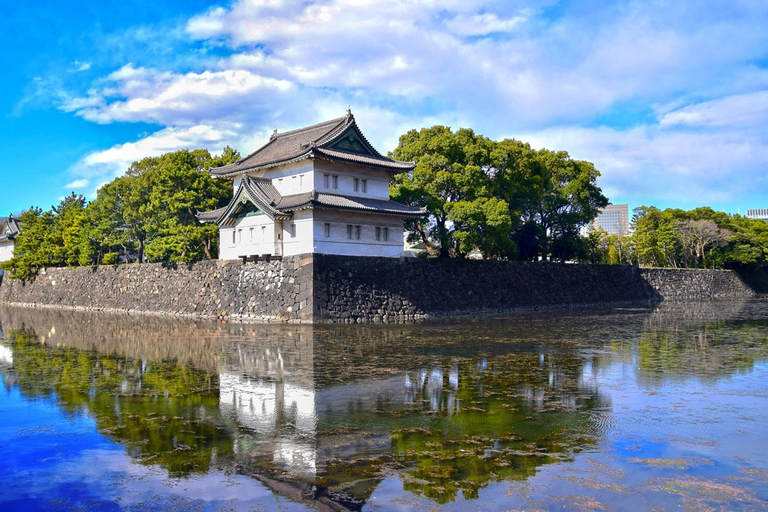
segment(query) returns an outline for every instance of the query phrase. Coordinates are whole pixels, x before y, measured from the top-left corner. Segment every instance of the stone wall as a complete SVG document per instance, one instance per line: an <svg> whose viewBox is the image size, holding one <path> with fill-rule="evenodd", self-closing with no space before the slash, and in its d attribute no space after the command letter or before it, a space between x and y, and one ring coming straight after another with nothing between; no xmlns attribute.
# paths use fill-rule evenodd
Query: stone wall
<svg viewBox="0 0 768 512"><path fill-rule="evenodd" d="M312 258L297 256L268 262L206 261L189 264L134 264L110 266L44 269L35 279L27 281L5 279L0 288L0 303L96 310L165 314L209 318L239 318L263 321L311 321L313 309L312 296Z"/></svg>
<svg viewBox="0 0 768 512"><path fill-rule="evenodd" d="M642 277L666 300L684 300L689 301L706 300L716 298L729 298L742 297L754 295L753 291L741 278L737 273L725 270L660 269L641 269Z"/></svg>
<svg viewBox="0 0 768 512"><path fill-rule="evenodd" d="M751 296L753 292L735 273L726 271L645 269L629 266L609 266L460 260L404 259L323 255L303 255L267 262L213 261L175 265L153 264L47 269L28 282L6 279L0 286L0 303L40 306L265 321L318 322L391 322L443 315L488 313L514 310L648 302L664 300L707 300L713 298Z"/></svg>
<svg viewBox="0 0 768 512"><path fill-rule="evenodd" d="M316 316L322 320L336 322L371 322L413 319L434 315L464 314L529 309L656 301L661 299L642 277L638 267L463 260L360 258L342 256L316 255L315 260L315 300Z"/></svg>

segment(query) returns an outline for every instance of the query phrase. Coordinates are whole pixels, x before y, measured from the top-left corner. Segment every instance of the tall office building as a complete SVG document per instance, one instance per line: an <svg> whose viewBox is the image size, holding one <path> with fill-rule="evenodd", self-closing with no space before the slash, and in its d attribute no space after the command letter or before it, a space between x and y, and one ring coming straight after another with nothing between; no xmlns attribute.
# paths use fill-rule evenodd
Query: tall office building
<svg viewBox="0 0 768 512"><path fill-rule="evenodd" d="M629 232L629 225L628 204L618 204L616 205L609 205L602 210L591 224L592 229L600 228L610 235L626 236Z"/></svg>

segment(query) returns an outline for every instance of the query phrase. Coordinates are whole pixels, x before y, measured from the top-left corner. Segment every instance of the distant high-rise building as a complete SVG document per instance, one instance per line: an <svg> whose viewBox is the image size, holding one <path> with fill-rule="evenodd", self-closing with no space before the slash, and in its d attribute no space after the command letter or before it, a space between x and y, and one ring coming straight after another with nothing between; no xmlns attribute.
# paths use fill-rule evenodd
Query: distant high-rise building
<svg viewBox="0 0 768 512"><path fill-rule="evenodd" d="M760 209L747 209L746 213L746 217L754 219L765 220L763 221L768 221L768 208L762 208Z"/></svg>
<svg viewBox="0 0 768 512"><path fill-rule="evenodd" d="M591 224L592 229L600 228L610 235L626 236L629 232L629 225L628 204L618 204L616 205L609 205L602 210Z"/></svg>

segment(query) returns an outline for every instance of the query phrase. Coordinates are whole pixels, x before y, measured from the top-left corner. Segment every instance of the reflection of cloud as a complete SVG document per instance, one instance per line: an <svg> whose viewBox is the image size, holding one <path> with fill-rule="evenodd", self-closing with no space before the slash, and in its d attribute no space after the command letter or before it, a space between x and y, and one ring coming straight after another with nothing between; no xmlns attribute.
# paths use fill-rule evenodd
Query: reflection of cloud
<svg viewBox="0 0 768 512"><path fill-rule="evenodd" d="M283 501L259 483L247 477L228 474L215 470L202 474L196 474L185 479L171 479L162 471L157 471L154 467L136 464L122 451L95 449L82 451L79 457L62 464L60 468L52 467L51 472L55 471L56 478L47 479L48 483L38 482L37 486L54 487L69 485L82 489L85 485L89 493L100 501L119 502L122 508L129 509L136 507L143 508L148 503L161 508L167 505L174 508L195 509L201 506L231 510L250 510L263 507L275 507L275 501ZM35 493L43 492L44 488L36 488ZM55 491L49 496L56 496Z"/></svg>

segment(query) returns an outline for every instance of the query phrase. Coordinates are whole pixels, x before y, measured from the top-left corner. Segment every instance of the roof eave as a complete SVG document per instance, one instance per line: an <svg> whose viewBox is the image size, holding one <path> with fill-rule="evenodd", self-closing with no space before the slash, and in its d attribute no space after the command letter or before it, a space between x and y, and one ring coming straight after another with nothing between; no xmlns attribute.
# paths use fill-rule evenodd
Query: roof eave
<svg viewBox="0 0 768 512"><path fill-rule="evenodd" d="M298 156L282 160L240 169L223 174L212 175L216 178L231 178L252 172L267 169L296 162L313 157L313 152L310 150Z"/></svg>

